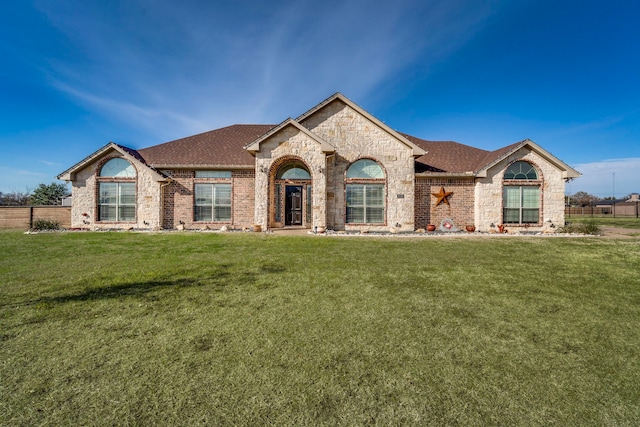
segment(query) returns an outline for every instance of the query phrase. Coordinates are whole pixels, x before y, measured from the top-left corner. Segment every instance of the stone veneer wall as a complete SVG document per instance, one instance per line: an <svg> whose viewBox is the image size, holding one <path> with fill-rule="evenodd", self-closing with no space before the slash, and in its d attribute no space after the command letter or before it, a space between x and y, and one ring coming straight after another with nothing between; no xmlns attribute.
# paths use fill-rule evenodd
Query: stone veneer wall
<svg viewBox="0 0 640 427"><path fill-rule="evenodd" d="M173 170L168 172L172 175L172 182L165 187L163 207L164 211L163 228L170 229L183 225L185 229L219 228L225 225L231 225L235 227L250 227L253 223L254 197L254 182L255 174L253 170L233 170L231 178L202 178L195 179L195 170ZM232 183L232 222L194 222L194 185L196 183Z"/></svg>
<svg viewBox="0 0 640 427"><path fill-rule="evenodd" d="M429 224L433 224L439 226L444 219L451 219L456 227L462 230L467 225L474 225L474 207L475 187L474 178L431 178L416 177L415 190L416 195L415 200L415 214L416 228L425 228ZM439 206L435 206L437 199L432 193L439 193L441 187L444 187L445 191L454 193L448 198L449 205L443 202Z"/></svg>
<svg viewBox="0 0 640 427"><path fill-rule="evenodd" d="M307 165L312 178L313 191L312 196L312 226L326 227L326 158L319 143L292 125L285 128L261 143L260 150L256 155L255 192L256 196L255 205L255 224L259 224L263 229L267 229L270 209L270 184L281 163L280 158L299 159Z"/></svg>
<svg viewBox="0 0 640 427"><path fill-rule="evenodd" d="M136 222L97 222L97 205L99 197L97 182L97 176L102 165L111 158L122 157L115 151L111 151L76 173L72 186L73 203L71 217L72 228L107 229L119 228L117 229L140 228L152 229L160 227L160 184L154 178L148 168L137 162L132 163L137 172L136 183L137 204L136 213Z"/></svg>
<svg viewBox="0 0 640 427"><path fill-rule="evenodd" d="M312 132L334 146L337 153L329 156L327 163L327 186L326 190L327 208L327 227L339 230L365 230L374 231L394 227L403 231L414 231L414 161L411 148L396 139L377 125L347 105L339 101L334 101L309 117L302 124ZM386 223L382 225L352 226L345 224L346 215L345 198L345 177L348 166L355 161L362 158L374 159L382 165L387 180L385 205Z"/></svg>
<svg viewBox="0 0 640 427"><path fill-rule="evenodd" d="M488 170L487 178L477 178L475 193L476 206L475 211L475 222L479 230L486 231L490 229L492 224L497 225L502 223L502 208L503 201L502 182L504 172L509 164L519 160L528 161L535 165L543 181L541 188L541 195L542 225L528 227L533 231L544 230L553 223L556 227L565 225L564 208L565 181L562 177L562 172L552 165L540 155L525 147L514 153ZM524 227L510 224L506 228L517 229Z"/></svg>

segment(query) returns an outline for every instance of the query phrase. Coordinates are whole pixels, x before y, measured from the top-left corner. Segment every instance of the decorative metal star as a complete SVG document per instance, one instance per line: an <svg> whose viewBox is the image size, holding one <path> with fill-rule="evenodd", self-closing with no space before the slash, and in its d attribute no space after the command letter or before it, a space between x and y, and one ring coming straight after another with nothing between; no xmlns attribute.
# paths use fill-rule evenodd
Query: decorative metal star
<svg viewBox="0 0 640 427"><path fill-rule="evenodd" d="M450 206L448 198L449 197L454 194L453 192L449 192L445 191L444 187L441 187L439 193L432 193L433 196L437 197L436 207L440 205L443 201L444 202L449 206Z"/></svg>

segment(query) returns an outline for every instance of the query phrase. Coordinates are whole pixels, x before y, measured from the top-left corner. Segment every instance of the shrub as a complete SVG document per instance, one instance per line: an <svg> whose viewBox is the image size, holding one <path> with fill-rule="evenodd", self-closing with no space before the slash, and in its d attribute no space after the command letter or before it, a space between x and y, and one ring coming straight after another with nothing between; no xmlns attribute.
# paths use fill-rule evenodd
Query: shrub
<svg viewBox="0 0 640 427"><path fill-rule="evenodd" d="M577 223L567 223L565 226L558 229L558 233L583 234L595 235L601 233L599 225L597 221L592 219L593 220L587 220L583 222Z"/></svg>
<svg viewBox="0 0 640 427"><path fill-rule="evenodd" d="M35 219L32 228L34 230L40 231L45 230L59 230L61 229L59 221L54 220L40 219Z"/></svg>
<svg viewBox="0 0 640 427"><path fill-rule="evenodd" d="M594 219L590 219L583 222L582 225L583 225L585 234L600 234L601 230L600 229L599 223L595 220Z"/></svg>

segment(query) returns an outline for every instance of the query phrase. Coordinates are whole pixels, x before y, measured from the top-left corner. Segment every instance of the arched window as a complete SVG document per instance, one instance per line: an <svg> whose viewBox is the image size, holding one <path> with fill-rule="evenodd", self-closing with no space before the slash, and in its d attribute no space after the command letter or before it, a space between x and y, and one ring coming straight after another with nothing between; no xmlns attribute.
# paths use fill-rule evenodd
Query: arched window
<svg viewBox="0 0 640 427"><path fill-rule="evenodd" d="M519 162L512 163L506 170L504 174L504 180L510 180L512 179L517 180L525 179L523 180L534 180L538 179L538 175L536 170L534 166L527 162L521 161L517 161Z"/></svg>
<svg viewBox="0 0 640 427"><path fill-rule="evenodd" d="M294 163L288 163L279 168L276 177L278 179L311 179L311 176L308 170L302 165L298 163L292 162Z"/></svg>
<svg viewBox="0 0 640 427"><path fill-rule="evenodd" d="M98 186L99 190L98 213L98 221L121 222L133 222L136 218L136 182L135 184L136 171L132 164L126 160L121 158L113 158L106 162L100 169Z"/></svg>
<svg viewBox="0 0 640 427"><path fill-rule="evenodd" d="M530 163L523 161L520 161L510 164L505 171L503 178L503 222L507 224L536 224L540 222L540 187L539 174L535 167Z"/></svg>
<svg viewBox="0 0 640 427"><path fill-rule="evenodd" d="M346 176L346 222L350 224L382 224L385 220L385 176L384 171L380 165L375 161L370 159L362 159L355 162L347 169Z"/></svg>
<svg viewBox="0 0 640 427"><path fill-rule="evenodd" d="M351 178L356 179L384 179L384 172L382 168L378 163L373 160L369 159L362 159L355 162L348 168L346 177L349 179Z"/></svg>
<svg viewBox="0 0 640 427"><path fill-rule="evenodd" d="M113 158L106 162L102 167L100 171L100 176L103 177L128 178L136 178L136 173L135 169L131 163L126 160L122 158Z"/></svg>

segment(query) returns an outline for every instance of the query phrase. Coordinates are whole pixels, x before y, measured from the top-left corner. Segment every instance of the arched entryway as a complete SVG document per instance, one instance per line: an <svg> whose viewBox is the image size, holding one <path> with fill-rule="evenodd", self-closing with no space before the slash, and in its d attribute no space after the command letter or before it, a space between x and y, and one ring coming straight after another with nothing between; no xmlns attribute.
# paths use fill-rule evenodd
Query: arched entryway
<svg viewBox="0 0 640 427"><path fill-rule="evenodd" d="M301 159L291 158L280 162L272 168L270 191L271 208L270 213L270 226L274 228L287 227L303 227L310 228L312 223L312 180L309 168Z"/></svg>

